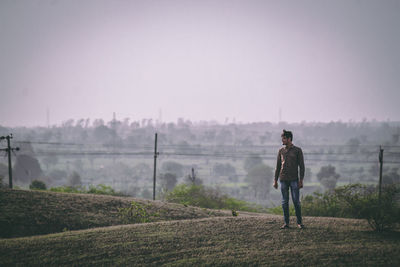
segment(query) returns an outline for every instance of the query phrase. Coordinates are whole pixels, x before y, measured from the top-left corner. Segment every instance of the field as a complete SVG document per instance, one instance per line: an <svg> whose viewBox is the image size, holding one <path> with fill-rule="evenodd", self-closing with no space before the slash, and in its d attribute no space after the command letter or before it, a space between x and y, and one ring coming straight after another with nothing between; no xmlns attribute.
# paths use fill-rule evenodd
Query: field
<svg viewBox="0 0 400 267"><path fill-rule="evenodd" d="M18 190L0 189L0 237L15 237L54 233L69 230L76 230L97 227L123 224L118 212L118 208L125 208L129 207L131 202L134 201L144 207L149 215L154 214L159 215L150 217L152 221L159 221L183 219L202 218L212 216L226 216L224 212L193 207L186 207L179 204L160 202L162 201L152 201L136 198L86 194L75 194L44 191Z"/></svg>
<svg viewBox="0 0 400 267"><path fill-rule="evenodd" d="M365 220L313 217L304 217L306 228L301 230L294 227L286 230L278 229L282 223L282 217L277 215L240 212L238 217L228 216L229 212L215 211L218 216L212 215L194 216L195 212L204 212L206 210L180 206L182 212L187 208L192 212L188 219L175 220L170 217L161 218L156 222L98 227L89 229L26 237L0 239L0 266L22 265L51 266L79 265L83 266L166 265L170 266L189 265L228 266L234 265L301 266L400 266L400 231L378 233L371 231ZM120 199L116 197L92 196L87 197L97 199L97 203ZM59 194L55 196L67 195L71 202L75 198L83 203L81 194ZM49 193L32 191L44 197ZM170 203L163 203L164 208L169 207ZM290 224L295 225L293 216ZM64 217L68 217L69 213L65 211ZM18 193L23 190L14 190ZM4 196L4 191L0 192Z"/></svg>
<svg viewBox="0 0 400 267"><path fill-rule="evenodd" d="M400 233L379 234L369 231L364 221L329 218L305 218L306 230L294 229L282 230L278 229L281 222L280 216L267 215L260 216L226 217L198 219L107 227L24 238L6 239L0 240L0 262L4 265L80 265L84 266L95 265L186 265L231 265L310 266L336 265L359 266L397 266L400 262Z"/></svg>

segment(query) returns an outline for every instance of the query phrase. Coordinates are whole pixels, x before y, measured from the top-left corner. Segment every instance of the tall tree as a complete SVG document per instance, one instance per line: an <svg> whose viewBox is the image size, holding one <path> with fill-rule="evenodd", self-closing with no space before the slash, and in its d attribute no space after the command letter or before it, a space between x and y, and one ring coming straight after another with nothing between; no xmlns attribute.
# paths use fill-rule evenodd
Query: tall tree
<svg viewBox="0 0 400 267"><path fill-rule="evenodd" d="M262 163L253 167L248 173L246 177L247 182L249 183L250 187L254 192L254 195L257 200L265 199L267 196L270 190L271 184L273 180L273 171L272 167L269 166Z"/></svg>
<svg viewBox="0 0 400 267"><path fill-rule="evenodd" d="M331 165L326 165L328 166L322 166L320 170L317 174L317 177L320 182L326 189L330 190L335 188L336 186L337 181L340 177L340 175L336 173L335 167Z"/></svg>

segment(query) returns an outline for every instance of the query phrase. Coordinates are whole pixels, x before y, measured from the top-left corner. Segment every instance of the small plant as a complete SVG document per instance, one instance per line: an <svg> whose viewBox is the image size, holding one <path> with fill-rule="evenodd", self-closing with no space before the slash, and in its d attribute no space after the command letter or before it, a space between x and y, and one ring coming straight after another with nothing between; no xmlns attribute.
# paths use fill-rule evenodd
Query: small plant
<svg viewBox="0 0 400 267"><path fill-rule="evenodd" d="M238 212L237 211L232 209L232 216L236 217L237 215L238 217Z"/></svg>
<svg viewBox="0 0 400 267"><path fill-rule="evenodd" d="M46 190L46 184L42 181L37 180L33 180L29 187L32 190Z"/></svg>
<svg viewBox="0 0 400 267"><path fill-rule="evenodd" d="M146 210L140 203L133 201L132 201L130 207L126 208L118 208L119 216L123 222L124 223L141 223L150 222L150 214L148 214Z"/></svg>

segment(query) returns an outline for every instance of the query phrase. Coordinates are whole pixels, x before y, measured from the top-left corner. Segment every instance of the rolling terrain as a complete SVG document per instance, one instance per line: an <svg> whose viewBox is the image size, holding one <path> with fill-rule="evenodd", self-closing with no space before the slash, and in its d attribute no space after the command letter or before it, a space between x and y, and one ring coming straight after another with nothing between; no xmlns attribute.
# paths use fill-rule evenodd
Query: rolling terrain
<svg viewBox="0 0 400 267"><path fill-rule="evenodd" d="M297 266L398 266L400 262L400 232L378 234L370 231L364 221L348 219L305 217L304 222L308 228L301 230L294 228L280 231L281 217L276 215L259 216L223 217L170 221L106 227L38 236L0 240L0 261L4 266L13 265L63 266L68 265L90 266L163 265L175 266L180 265L202 265L215 266L242 265Z"/></svg>
<svg viewBox="0 0 400 267"><path fill-rule="evenodd" d="M118 208L128 208L133 201L142 206L148 214L155 214L158 216L152 216L150 221L159 221L185 219L200 218L215 216L227 216L226 212L157 201L152 201L138 198L109 196L105 195L61 193L46 191L0 189L0 237L18 237L54 233L70 230L75 230L106 226L125 224L121 219L118 212Z"/></svg>
<svg viewBox="0 0 400 267"><path fill-rule="evenodd" d="M279 229L283 219L280 215L262 214L242 212L236 217L231 216L229 211L215 211L175 204L135 199L136 203L141 203L150 210L156 210L160 215L152 222L121 225L116 214L119 206L128 206L132 198L16 190L1 190L1 223L12 229L24 229L27 224L36 235L10 238L0 238L0 266L26 265L33 266L151 266L155 265L182 266L198 265L215 266L249 265L282 266L400 266L400 231L379 233L371 231L365 220L319 217L304 217L305 229L292 228L283 230ZM39 235L38 230L46 225L54 231L75 223L84 230L63 229L57 233ZM61 226L56 226L63 218L67 221ZM291 224L295 227L295 218L291 217ZM105 227L97 227L101 224L110 225ZM98 215L100 209L105 212ZM98 223L88 224L93 221Z"/></svg>

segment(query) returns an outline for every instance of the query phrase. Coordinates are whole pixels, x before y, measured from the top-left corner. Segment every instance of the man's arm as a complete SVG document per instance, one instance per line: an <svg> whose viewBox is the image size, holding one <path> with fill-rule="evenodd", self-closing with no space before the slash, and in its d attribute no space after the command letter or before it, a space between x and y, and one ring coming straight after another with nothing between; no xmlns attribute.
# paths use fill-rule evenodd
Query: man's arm
<svg viewBox="0 0 400 267"><path fill-rule="evenodd" d="M275 171L275 182L278 181L281 168L281 158L280 151L279 149L277 159L277 163Z"/></svg>
<svg viewBox="0 0 400 267"><path fill-rule="evenodd" d="M300 147L299 149L298 158L298 162L300 169L300 185L299 185L301 189L303 186L303 181L305 173L305 169L303 153Z"/></svg>
<svg viewBox="0 0 400 267"><path fill-rule="evenodd" d="M275 172L275 176L273 186L276 190L278 188L278 184L277 182L279 178L279 175L281 167L281 159L280 150L279 150L277 158L277 164Z"/></svg>

